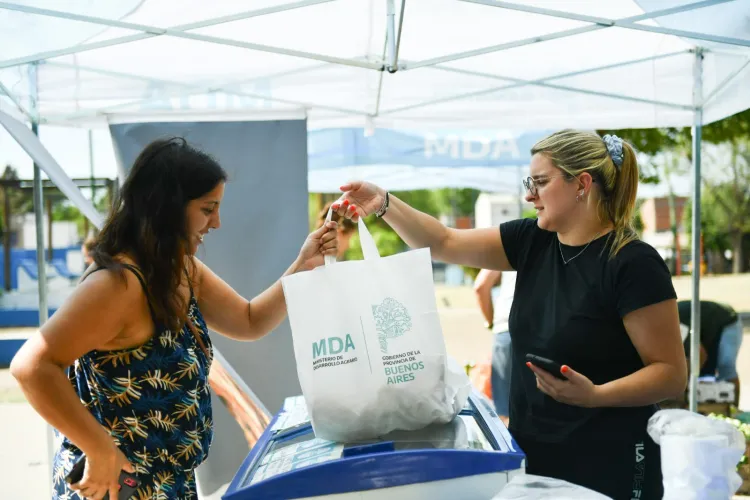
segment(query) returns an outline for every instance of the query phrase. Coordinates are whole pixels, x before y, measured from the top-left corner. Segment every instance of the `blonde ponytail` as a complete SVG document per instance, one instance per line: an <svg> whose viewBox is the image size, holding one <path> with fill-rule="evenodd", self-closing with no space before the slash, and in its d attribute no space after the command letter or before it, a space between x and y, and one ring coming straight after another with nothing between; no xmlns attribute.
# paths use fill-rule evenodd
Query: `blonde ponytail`
<svg viewBox="0 0 750 500"><path fill-rule="evenodd" d="M637 190L639 178L638 166L635 152L631 145L623 141L623 161L618 173L611 193L601 202L605 207L607 214L614 225L614 236L611 242L610 256L615 256L627 243L639 239L633 225L633 219L635 210Z"/></svg>

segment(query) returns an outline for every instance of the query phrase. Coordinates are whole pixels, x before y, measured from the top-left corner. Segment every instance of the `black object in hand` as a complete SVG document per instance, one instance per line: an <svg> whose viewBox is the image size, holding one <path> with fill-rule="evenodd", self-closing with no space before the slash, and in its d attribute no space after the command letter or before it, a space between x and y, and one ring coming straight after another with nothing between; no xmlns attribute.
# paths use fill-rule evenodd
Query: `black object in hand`
<svg viewBox="0 0 750 500"><path fill-rule="evenodd" d="M123 470L120 474L118 483L120 488L118 494L118 500L129 500L136 492L141 483L135 474L130 473ZM74 484L79 482L82 478L86 461L86 456L82 455L74 465L70 472L64 480L69 484ZM103 498L103 500L109 500L108 492Z"/></svg>
<svg viewBox="0 0 750 500"><path fill-rule="evenodd" d="M563 380L568 380L561 374L561 369L562 365L547 358L528 353L525 357L526 361L531 363L536 366L546 371L558 379Z"/></svg>

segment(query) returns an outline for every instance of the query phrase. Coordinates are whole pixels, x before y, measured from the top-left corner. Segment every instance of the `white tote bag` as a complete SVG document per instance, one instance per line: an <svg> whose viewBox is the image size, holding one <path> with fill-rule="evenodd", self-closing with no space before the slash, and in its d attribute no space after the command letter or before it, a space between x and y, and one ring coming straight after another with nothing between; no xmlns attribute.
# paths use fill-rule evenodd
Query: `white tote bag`
<svg viewBox="0 0 750 500"><path fill-rule="evenodd" d="M343 442L377 437L394 430L415 430L436 422L449 423L465 404L471 388L468 378L455 361L448 362L437 310L429 249L421 249L381 258L371 235L360 218L358 226L364 261L336 262L335 257L326 257L325 267L284 277L282 281L292 333L299 379L316 437Z"/></svg>

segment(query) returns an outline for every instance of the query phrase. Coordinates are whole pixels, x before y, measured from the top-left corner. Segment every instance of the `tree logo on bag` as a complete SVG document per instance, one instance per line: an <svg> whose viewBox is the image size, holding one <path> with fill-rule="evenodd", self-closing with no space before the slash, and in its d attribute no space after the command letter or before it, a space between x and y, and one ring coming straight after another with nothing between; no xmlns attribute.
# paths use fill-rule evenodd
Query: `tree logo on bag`
<svg viewBox="0 0 750 500"><path fill-rule="evenodd" d="M372 307L375 324L378 335L381 352L387 355L387 343L389 339L396 338L404 335L404 333L410 330L412 326L411 318L405 306L399 302L391 298L387 298L379 305L373 305Z"/></svg>

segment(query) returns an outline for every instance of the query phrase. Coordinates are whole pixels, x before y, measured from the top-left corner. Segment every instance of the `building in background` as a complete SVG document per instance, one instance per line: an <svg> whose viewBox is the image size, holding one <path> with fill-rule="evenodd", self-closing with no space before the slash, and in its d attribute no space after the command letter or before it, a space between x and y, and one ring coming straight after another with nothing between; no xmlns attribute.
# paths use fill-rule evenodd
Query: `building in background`
<svg viewBox="0 0 750 500"><path fill-rule="evenodd" d="M13 237L13 246L17 248L30 249L36 249L36 226L34 213L24 213L13 216L11 225L12 231L15 235ZM77 225L75 221L53 221L51 229L52 242L54 248L65 248L79 245L81 241ZM50 230L47 215L44 215L44 230L45 248L49 248L49 232Z"/></svg>
<svg viewBox="0 0 750 500"><path fill-rule="evenodd" d="M684 211L688 202L688 197L674 196L674 212L679 245L679 258L674 255L674 237L672 231L669 201L669 197L657 197L644 199L640 207L640 214L644 228L641 236L642 240L654 247L664 259L672 270L678 269L685 272L690 261L690 241L685 226ZM677 258L677 267L673 266Z"/></svg>
<svg viewBox="0 0 750 500"><path fill-rule="evenodd" d="M516 219L521 218L524 204L523 200L517 194L497 193L481 193L477 199L475 206L475 227L479 228L488 227L495 227L504 222Z"/></svg>

